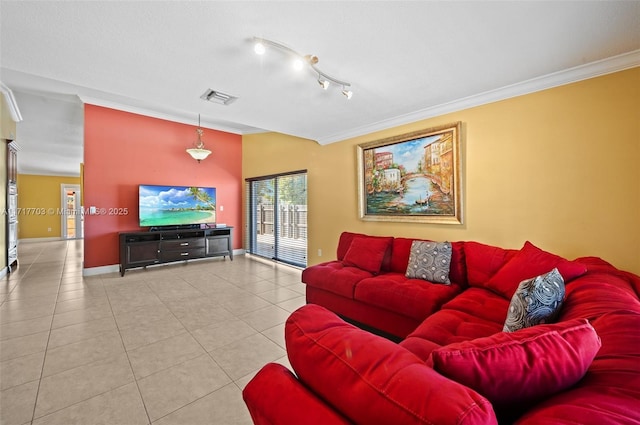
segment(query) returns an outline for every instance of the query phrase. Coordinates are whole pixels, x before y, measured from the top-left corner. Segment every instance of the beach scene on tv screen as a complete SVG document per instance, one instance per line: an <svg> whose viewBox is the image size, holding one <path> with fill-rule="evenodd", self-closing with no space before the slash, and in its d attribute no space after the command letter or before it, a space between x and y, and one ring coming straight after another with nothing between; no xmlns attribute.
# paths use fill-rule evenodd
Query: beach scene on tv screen
<svg viewBox="0 0 640 425"><path fill-rule="evenodd" d="M162 226L207 223L216 223L216 189L214 188L140 185L139 190L139 208L140 226Z"/></svg>

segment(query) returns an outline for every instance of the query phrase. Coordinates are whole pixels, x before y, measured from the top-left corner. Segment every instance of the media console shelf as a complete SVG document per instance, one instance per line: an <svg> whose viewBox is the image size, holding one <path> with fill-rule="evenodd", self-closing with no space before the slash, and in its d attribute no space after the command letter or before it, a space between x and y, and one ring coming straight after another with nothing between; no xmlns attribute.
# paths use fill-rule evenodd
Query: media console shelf
<svg viewBox="0 0 640 425"><path fill-rule="evenodd" d="M123 277L127 269L172 262L189 260L190 259L226 256L233 260L232 234L233 226L220 228L148 231L144 232L124 232L119 234L120 273Z"/></svg>

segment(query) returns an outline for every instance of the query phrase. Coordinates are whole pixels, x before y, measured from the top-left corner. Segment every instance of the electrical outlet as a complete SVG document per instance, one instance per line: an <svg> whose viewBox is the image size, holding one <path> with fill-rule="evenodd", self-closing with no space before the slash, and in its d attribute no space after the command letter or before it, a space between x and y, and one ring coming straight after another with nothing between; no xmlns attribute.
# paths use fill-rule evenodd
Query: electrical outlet
<svg viewBox="0 0 640 425"><path fill-rule="evenodd" d="M318 249L318 257L321 257L322 255L322 249Z"/></svg>
<svg viewBox="0 0 640 425"><path fill-rule="evenodd" d="M223 211L224 210L224 206L221 205L220 207L220 211Z"/></svg>
<svg viewBox="0 0 640 425"><path fill-rule="evenodd" d="M52 230L52 229L50 226L48 229L48 232L51 232Z"/></svg>

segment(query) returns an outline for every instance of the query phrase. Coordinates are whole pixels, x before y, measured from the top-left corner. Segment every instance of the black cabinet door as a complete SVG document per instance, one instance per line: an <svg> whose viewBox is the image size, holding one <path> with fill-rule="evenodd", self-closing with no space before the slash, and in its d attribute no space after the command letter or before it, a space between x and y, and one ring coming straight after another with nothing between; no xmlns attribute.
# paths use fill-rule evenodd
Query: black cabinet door
<svg viewBox="0 0 640 425"><path fill-rule="evenodd" d="M139 263L147 264L157 262L159 261L159 242L147 242L131 243L126 246L126 261L127 265L133 265Z"/></svg>
<svg viewBox="0 0 640 425"><path fill-rule="evenodd" d="M212 237L207 237L206 244L206 255L211 256L230 255L230 236L214 236Z"/></svg>

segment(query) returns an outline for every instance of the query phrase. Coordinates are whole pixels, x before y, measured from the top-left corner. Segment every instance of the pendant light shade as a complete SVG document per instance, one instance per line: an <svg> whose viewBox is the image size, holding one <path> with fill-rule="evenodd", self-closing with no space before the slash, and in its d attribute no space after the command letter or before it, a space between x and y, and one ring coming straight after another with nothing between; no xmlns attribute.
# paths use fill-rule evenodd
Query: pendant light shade
<svg viewBox="0 0 640 425"><path fill-rule="evenodd" d="M191 157L199 162L207 158L211 153L211 151L206 149L202 140L203 131L200 125L200 115L198 115L198 127L196 130L197 136L197 140L193 148L186 149L186 151Z"/></svg>

